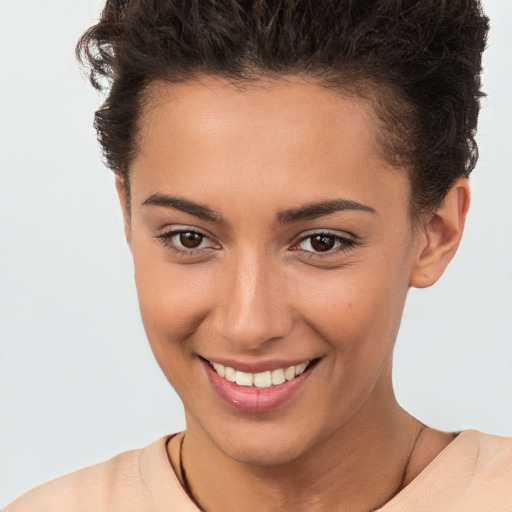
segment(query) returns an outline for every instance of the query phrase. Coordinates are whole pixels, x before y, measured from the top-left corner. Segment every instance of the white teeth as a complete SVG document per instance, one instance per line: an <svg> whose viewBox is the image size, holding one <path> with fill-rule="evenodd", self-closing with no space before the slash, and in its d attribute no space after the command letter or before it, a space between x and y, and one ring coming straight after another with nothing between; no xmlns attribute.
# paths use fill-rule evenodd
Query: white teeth
<svg viewBox="0 0 512 512"><path fill-rule="evenodd" d="M273 371L272 372L272 384L274 385L278 385L283 383L286 381L284 371L283 369L278 369Z"/></svg>
<svg viewBox="0 0 512 512"><path fill-rule="evenodd" d="M272 383L272 379L271 372L269 371L268 371L260 373L254 374L253 381L255 387L260 388L267 388L271 387Z"/></svg>
<svg viewBox="0 0 512 512"><path fill-rule="evenodd" d="M237 385L250 387L253 383L253 374L239 371L236 371L235 377L235 381Z"/></svg>
<svg viewBox="0 0 512 512"><path fill-rule="evenodd" d="M284 374L287 381L292 380L295 376L295 366L291 366L285 370Z"/></svg>
<svg viewBox="0 0 512 512"><path fill-rule="evenodd" d="M225 377L228 381L233 382L237 381L236 380L236 373L234 369L230 367L225 367Z"/></svg>
<svg viewBox="0 0 512 512"><path fill-rule="evenodd" d="M221 377L225 377L226 371L226 367L217 363L213 363L213 367L215 370Z"/></svg>
<svg viewBox="0 0 512 512"><path fill-rule="evenodd" d="M296 366L295 368L295 372L296 376L297 376L304 372L306 368L308 365L308 363L303 363L301 364Z"/></svg>
<svg viewBox="0 0 512 512"><path fill-rule="evenodd" d="M309 361L297 365L285 368L262 372L254 374L246 372L238 371L231 367L226 367L219 363L210 362L210 366L216 371L218 375L231 382L235 383L240 386L253 387L263 389L282 384L293 379L303 373L309 364Z"/></svg>

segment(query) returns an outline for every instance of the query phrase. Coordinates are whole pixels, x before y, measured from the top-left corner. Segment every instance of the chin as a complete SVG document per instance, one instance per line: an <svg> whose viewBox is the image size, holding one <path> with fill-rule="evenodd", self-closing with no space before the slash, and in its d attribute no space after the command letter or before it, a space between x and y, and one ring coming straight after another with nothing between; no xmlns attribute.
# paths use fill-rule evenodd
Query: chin
<svg viewBox="0 0 512 512"><path fill-rule="evenodd" d="M296 460L305 455L315 443L315 439L321 436L292 426L287 428L283 425L266 425L261 423L248 428L224 429L211 435L207 432L208 436L217 449L227 457L242 464L257 466L273 466L288 463Z"/></svg>
<svg viewBox="0 0 512 512"><path fill-rule="evenodd" d="M281 443L276 443L275 445L271 445L260 443L253 443L234 446L232 445L224 447L222 446L217 446L223 453L227 457L241 464L253 466L275 466L292 462L298 459L306 451L303 447L295 445L286 446Z"/></svg>

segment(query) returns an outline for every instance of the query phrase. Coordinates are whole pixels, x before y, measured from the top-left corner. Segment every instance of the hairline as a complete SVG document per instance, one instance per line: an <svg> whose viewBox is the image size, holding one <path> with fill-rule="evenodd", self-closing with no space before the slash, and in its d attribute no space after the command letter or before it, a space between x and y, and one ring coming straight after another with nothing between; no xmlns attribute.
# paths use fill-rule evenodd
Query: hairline
<svg viewBox="0 0 512 512"><path fill-rule="evenodd" d="M348 71L346 78L341 71L324 70L316 73L303 71L291 72L279 72L263 69L253 69L241 70L239 74L214 70L199 69L173 76L163 74L147 80L141 89L141 97L136 122L133 153L127 168L116 172L123 185L128 207L130 207L130 179L133 163L137 157L141 141L141 122L155 104L155 93L160 87L194 82L198 83L206 78L218 80L243 92L249 86L262 86L276 82L312 84L333 91L345 97L356 97L364 101L369 106L368 111L376 123L374 131L377 155L394 170L406 173L409 184L409 211L412 224L416 225L425 213L430 214L440 205L436 205L427 212L418 210L415 200L414 187L413 162L392 160L386 152L384 140L391 130L387 128L380 116L380 105L395 97L404 102L394 90L394 84L370 77L355 71Z"/></svg>

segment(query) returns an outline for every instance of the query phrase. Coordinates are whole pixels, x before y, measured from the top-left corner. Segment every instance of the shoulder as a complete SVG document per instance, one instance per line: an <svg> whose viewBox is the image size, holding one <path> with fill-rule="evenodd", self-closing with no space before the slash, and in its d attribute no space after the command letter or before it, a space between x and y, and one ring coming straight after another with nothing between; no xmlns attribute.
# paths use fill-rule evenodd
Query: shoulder
<svg viewBox="0 0 512 512"><path fill-rule="evenodd" d="M492 487L494 482L498 485L502 485L507 490L509 503L512 507L512 438L486 434L475 431L466 431L466 449L470 450L472 464L468 466L472 469L472 484L475 488L484 490Z"/></svg>
<svg viewBox="0 0 512 512"><path fill-rule="evenodd" d="M381 510L385 512L399 512L412 510L416 512L439 511L462 512L479 512L490 509L494 512L512 512L512 438L491 435L472 430L465 430L449 445L434 460L417 478Z"/></svg>
<svg viewBox="0 0 512 512"><path fill-rule="evenodd" d="M94 510L96 512L115 512L119 511L128 512L141 512L151 505L152 495L145 482L141 468L146 458L152 454L157 454L157 466L163 464L163 455L167 438L162 438L146 448L124 452L103 463L88 467L56 479L42 485L23 495L5 509L5 512L26 512L30 511L47 512L78 512Z"/></svg>

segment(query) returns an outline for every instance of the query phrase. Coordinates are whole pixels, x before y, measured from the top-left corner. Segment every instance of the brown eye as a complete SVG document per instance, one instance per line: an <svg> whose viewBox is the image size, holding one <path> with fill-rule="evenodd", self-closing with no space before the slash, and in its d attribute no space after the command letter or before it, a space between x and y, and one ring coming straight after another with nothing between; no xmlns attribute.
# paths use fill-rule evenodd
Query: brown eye
<svg viewBox="0 0 512 512"><path fill-rule="evenodd" d="M155 238L159 239L164 248L169 250L182 257L203 255L201 256L211 255L213 251L220 250L222 247L211 239L204 233L191 229L185 229L181 228L172 230L155 235Z"/></svg>
<svg viewBox="0 0 512 512"><path fill-rule="evenodd" d="M341 253L347 252L358 245L356 241L350 238L333 233L325 232L317 232L303 237L301 241L293 248L296 250L304 251L313 255L317 255L317 257L335 255Z"/></svg>
<svg viewBox="0 0 512 512"><path fill-rule="evenodd" d="M193 249L199 247L204 239L204 235L196 232L182 232L179 236L179 241L182 246L189 249Z"/></svg>
<svg viewBox="0 0 512 512"><path fill-rule="evenodd" d="M329 251L334 247L336 243L336 238L332 235L324 234L320 234L314 236L310 238L310 242L311 246L315 251L322 252Z"/></svg>

